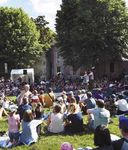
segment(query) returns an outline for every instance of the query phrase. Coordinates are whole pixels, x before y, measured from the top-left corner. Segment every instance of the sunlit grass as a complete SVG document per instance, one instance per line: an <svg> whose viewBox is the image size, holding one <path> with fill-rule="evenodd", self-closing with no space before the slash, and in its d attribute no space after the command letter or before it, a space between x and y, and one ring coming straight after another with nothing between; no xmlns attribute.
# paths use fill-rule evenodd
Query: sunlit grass
<svg viewBox="0 0 128 150"><path fill-rule="evenodd" d="M59 135L59 134L54 135L42 134L38 142L37 143L30 146L19 146L11 149L16 150L47 150L60 150L60 146L62 143L67 141L71 143L74 147L74 148L83 147L89 146L94 147L93 138L93 133L88 133L85 131L81 134L69 135L63 134ZM112 118L113 122L112 124L109 124L109 128L111 132L112 133L120 136L120 132L118 128L118 119L116 118ZM7 120L6 118L2 118L4 119L0 120L0 131L7 131ZM86 116L84 116L84 121L86 124ZM44 127L44 124L42 124L42 131Z"/></svg>

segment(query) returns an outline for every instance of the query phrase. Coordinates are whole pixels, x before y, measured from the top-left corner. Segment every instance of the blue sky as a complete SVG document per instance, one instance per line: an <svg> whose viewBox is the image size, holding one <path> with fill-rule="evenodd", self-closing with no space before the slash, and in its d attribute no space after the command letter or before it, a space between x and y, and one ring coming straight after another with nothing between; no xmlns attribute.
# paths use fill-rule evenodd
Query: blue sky
<svg viewBox="0 0 128 150"><path fill-rule="evenodd" d="M60 9L60 5L62 1L63 0L0 0L0 6L4 6L18 8L22 8L30 17L34 17L34 18L40 15L44 15L45 16L45 20L49 22L49 27L54 30L55 30L55 26L54 25L55 23L56 11Z"/></svg>
<svg viewBox="0 0 128 150"><path fill-rule="evenodd" d="M45 20L49 22L49 27L54 30L55 30L54 25L55 23L56 11L60 9L60 5L62 2L62 0L0 0L0 6L5 6L18 8L22 8L30 17L34 17L34 18L40 15L44 15L45 16ZM128 7L128 0L125 0L127 4Z"/></svg>

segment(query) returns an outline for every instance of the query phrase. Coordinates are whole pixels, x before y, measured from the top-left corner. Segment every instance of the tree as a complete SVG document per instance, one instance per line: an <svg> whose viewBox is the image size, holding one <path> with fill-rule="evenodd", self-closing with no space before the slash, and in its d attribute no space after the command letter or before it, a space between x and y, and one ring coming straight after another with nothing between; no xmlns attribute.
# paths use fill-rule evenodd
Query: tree
<svg viewBox="0 0 128 150"><path fill-rule="evenodd" d="M36 28L36 26L35 24L22 9L18 9L3 7L1 7L0 10L0 21L1 19L0 26L0 61L3 62L7 62L11 69L12 68L18 68L33 64L40 56L42 52L42 46L39 42L39 37L40 35Z"/></svg>
<svg viewBox="0 0 128 150"><path fill-rule="evenodd" d="M73 59L73 61L69 63L74 65L75 63L77 68L78 67L82 65L90 66L94 65L97 61L102 63L105 59L107 60L111 60L115 59L120 58L121 54L128 50L128 13L123 0L88 0L81 0L77 1L77 7L75 11L76 16L73 23L72 27L69 32L68 31L64 29L68 27L64 24L63 25L64 14L68 13L65 9L70 7L71 10L71 3L67 6L68 1L64 0L61 7L61 9L57 14L57 26L56 26L58 37L59 44L61 51L61 53L66 61L67 63L67 57L69 60L69 57ZM70 37L68 37L68 39L69 43L67 48L68 50L72 49L72 53L68 53L64 46L66 44L62 42L67 40L67 37L62 37L64 38L62 41L61 33L64 33L65 35L70 33ZM67 22L67 24L70 22L69 19L65 18L64 22ZM74 0L74 4L76 1ZM61 28L58 27L61 26Z"/></svg>
<svg viewBox="0 0 128 150"><path fill-rule="evenodd" d="M38 17L34 19L32 17L32 19L36 25L37 29L38 30L40 34L40 38L39 39L41 45L42 43L44 51L49 50L47 49L51 48L51 45L55 43L55 39L56 35L55 32L54 32L48 27L47 26L49 23L45 20L44 16L38 16Z"/></svg>
<svg viewBox="0 0 128 150"><path fill-rule="evenodd" d="M74 67L75 67L77 59L77 55L75 51L74 50L74 46L71 40L72 38L72 29L77 25L76 21L77 15L77 10L79 5L79 0L62 0L61 10L57 12L56 24L56 28L57 34L58 44L60 48L60 54L64 57L65 63L70 65L70 64Z"/></svg>

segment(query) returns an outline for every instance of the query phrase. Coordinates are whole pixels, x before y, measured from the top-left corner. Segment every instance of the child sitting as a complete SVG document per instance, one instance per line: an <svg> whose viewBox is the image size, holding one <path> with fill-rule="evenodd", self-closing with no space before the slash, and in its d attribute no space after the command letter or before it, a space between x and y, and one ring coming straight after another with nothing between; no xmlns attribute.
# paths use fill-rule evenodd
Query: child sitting
<svg viewBox="0 0 128 150"><path fill-rule="evenodd" d="M16 115L16 110L17 110L16 106L12 106L11 108L10 106L10 110L8 118L8 127L10 142L13 144L11 145L16 145L18 143L19 137L20 122L20 117L17 113Z"/></svg>

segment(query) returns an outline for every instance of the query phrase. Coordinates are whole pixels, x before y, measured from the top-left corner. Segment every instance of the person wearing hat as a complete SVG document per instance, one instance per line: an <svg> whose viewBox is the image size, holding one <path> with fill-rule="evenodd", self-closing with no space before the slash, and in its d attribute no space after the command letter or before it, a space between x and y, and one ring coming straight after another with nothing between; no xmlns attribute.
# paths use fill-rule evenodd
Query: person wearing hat
<svg viewBox="0 0 128 150"><path fill-rule="evenodd" d="M128 150L128 116L120 116L119 119L119 128L121 132L122 138L116 141L115 141L112 143L114 150Z"/></svg>
<svg viewBox="0 0 128 150"><path fill-rule="evenodd" d="M96 101L96 103L97 107L92 109L87 109L88 118L89 122L88 124L90 129L91 129L95 130L97 126L101 125L102 124L107 126L110 120L110 112L106 109L104 107L105 105L103 100L99 99Z"/></svg>
<svg viewBox="0 0 128 150"><path fill-rule="evenodd" d="M20 118L19 114L16 114L17 108L15 105L11 105L13 106L10 106L8 118L8 127L10 142L13 144L11 145L16 145L18 143L19 137L20 122Z"/></svg>

